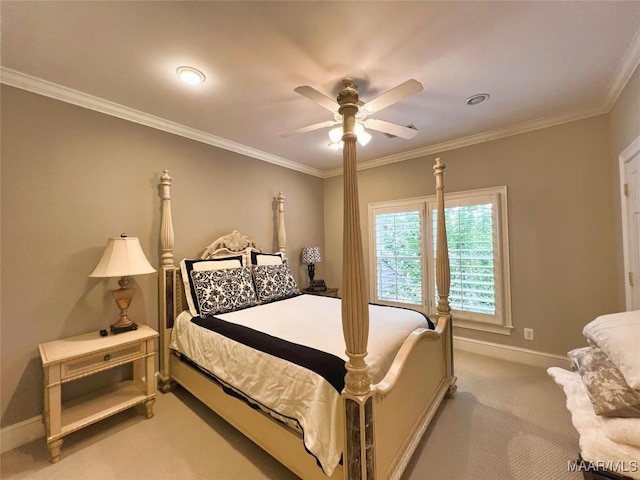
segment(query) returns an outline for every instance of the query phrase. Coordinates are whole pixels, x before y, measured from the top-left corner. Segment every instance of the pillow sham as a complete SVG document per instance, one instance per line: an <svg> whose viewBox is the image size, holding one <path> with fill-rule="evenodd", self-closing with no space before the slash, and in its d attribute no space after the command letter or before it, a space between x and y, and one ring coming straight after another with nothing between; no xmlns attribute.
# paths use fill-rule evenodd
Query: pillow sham
<svg viewBox="0 0 640 480"><path fill-rule="evenodd" d="M569 358L576 367L582 379L596 414L611 417L640 417L640 394L629 386L620 372L603 351L596 346L591 346L573 350L568 353Z"/></svg>
<svg viewBox="0 0 640 480"><path fill-rule="evenodd" d="M205 317L250 307L258 304L253 284L250 268L247 266L238 268L199 271L193 269L191 276L197 302L198 316Z"/></svg>
<svg viewBox="0 0 640 480"><path fill-rule="evenodd" d="M287 298L298 295L301 293L292 274L288 264L284 263L280 265L254 265L251 267L256 290L257 297L259 303L267 303L273 301Z"/></svg>
<svg viewBox="0 0 640 480"><path fill-rule="evenodd" d="M238 268L243 266L244 264L242 255L229 256L211 259L183 259L180 264L186 299L191 315L195 316L199 316L198 304L191 275L191 271L203 271L216 270L230 268Z"/></svg>
<svg viewBox="0 0 640 480"><path fill-rule="evenodd" d="M251 265L280 265L286 262L284 260L284 255L282 252L270 253L266 253L255 251L251 251Z"/></svg>
<svg viewBox="0 0 640 480"><path fill-rule="evenodd" d="M640 346L640 310L605 315L598 317L586 325L583 330L583 335L593 344L597 345L615 365L625 379L629 386L640 391L640 357L638 353Z"/></svg>

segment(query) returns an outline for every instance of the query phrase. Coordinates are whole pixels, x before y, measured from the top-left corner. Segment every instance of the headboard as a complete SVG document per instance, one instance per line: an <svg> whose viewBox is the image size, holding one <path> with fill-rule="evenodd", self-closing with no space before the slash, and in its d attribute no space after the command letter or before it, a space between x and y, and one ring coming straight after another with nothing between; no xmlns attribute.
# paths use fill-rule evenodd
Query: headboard
<svg viewBox="0 0 640 480"><path fill-rule="evenodd" d="M168 170L164 170L161 179L161 198L162 202L160 242L161 256L159 282L159 303L160 365L159 377L161 386L168 385L169 377L169 345L171 333L176 316L185 309L187 304L179 265L174 264L174 235L171 208L171 179ZM251 264L251 251L262 251L261 247L250 237L235 230L230 233L218 238L205 248L200 258L205 259L213 258L228 254L241 253L245 258L245 264ZM274 199L277 205L275 232L278 252L286 259L286 233L284 221L284 195L280 192Z"/></svg>
<svg viewBox="0 0 640 480"><path fill-rule="evenodd" d="M244 265L250 265L252 260L251 255L252 252L263 252L262 247L250 237L241 233L235 229L230 233L220 237L207 246L199 257L202 260L218 258L233 255L242 255L244 259ZM183 281L181 268L176 266L175 276L176 278L176 294L175 315L188 308Z"/></svg>
<svg viewBox="0 0 640 480"><path fill-rule="evenodd" d="M210 244L204 251L200 258L205 259L213 258L228 254L240 253L245 254L250 253L251 250L258 251L262 250L256 242L248 236L235 230L228 234L220 237Z"/></svg>

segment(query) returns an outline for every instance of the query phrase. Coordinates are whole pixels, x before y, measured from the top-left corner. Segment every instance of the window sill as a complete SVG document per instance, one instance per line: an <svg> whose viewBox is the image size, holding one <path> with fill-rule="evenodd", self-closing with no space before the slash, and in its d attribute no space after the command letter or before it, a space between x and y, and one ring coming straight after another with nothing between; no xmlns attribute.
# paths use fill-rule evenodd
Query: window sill
<svg viewBox="0 0 640 480"><path fill-rule="evenodd" d="M453 327L475 330L498 334L505 335L509 336L514 328L513 326L508 326L482 323L475 321L460 319L454 315L452 323Z"/></svg>

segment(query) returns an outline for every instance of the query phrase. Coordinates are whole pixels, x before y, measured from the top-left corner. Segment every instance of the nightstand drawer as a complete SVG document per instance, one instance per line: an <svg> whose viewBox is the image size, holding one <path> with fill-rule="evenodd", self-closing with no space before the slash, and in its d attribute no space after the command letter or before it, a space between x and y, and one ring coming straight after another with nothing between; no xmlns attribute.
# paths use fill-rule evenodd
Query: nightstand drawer
<svg viewBox="0 0 640 480"><path fill-rule="evenodd" d="M94 372L98 369L107 368L112 365L132 360L136 358L141 358L146 354L145 342L138 342L138 343L93 354L67 361L61 364L61 379L63 380L80 376L88 372Z"/></svg>

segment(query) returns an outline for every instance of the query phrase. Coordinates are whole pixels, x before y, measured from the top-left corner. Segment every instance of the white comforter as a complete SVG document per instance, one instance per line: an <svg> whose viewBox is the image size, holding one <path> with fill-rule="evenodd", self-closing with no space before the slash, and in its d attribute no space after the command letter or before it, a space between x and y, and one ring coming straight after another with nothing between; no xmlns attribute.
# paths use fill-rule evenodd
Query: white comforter
<svg viewBox="0 0 640 480"><path fill-rule="evenodd" d="M317 458L326 474L330 476L340 460L343 448L343 422L339 393L321 376L307 369L243 345L191 322L191 315L185 311L178 316L172 332L171 348L179 351L226 383L268 408L284 416L297 420L303 430L305 447ZM216 316L226 321L239 324L291 342L324 351L346 360L341 318L341 303L338 299L308 295L302 295L293 298ZM410 310L370 305L370 326L367 362L373 384L378 383L387 372L406 337L417 328L428 328L424 315Z"/></svg>
<svg viewBox="0 0 640 480"><path fill-rule="evenodd" d="M582 458L600 467L617 472L635 479L640 479L640 418L612 418L596 415L586 390L578 373L572 372L556 367L551 367L547 371L557 384L563 388L566 396L566 405L572 416L572 422L580 436L579 443Z"/></svg>

